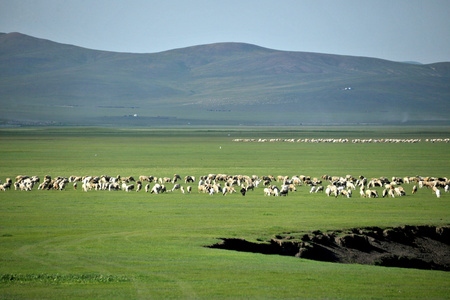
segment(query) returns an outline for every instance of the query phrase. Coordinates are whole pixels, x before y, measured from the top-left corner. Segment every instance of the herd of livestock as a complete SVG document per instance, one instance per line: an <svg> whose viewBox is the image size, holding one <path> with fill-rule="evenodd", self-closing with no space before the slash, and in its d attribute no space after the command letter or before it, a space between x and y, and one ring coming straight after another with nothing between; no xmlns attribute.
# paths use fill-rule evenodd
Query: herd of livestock
<svg viewBox="0 0 450 300"><path fill-rule="evenodd" d="M420 187L430 189L439 199L442 190L448 193L450 181L446 178L416 176L403 178L397 177L388 178L384 177L369 179L363 176L355 177L348 175L344 177L324 175L319 178L304 175L296 176L272 176L211 174L199 177L191 176L185 176L183 180L180 175L174 173L174 177L140 176L136 179L131 176L127 177L118 176L114 177L105 175L97 176L85 176L53 177L46 175L42 180L37 176L26 176L20 175L16 177L14 183L11 178L6 178L5 182L0 184L0 191L14 190L29 191L34 189L41 190L64 190L68 187L77 190L80 186L82 191L115 191L136 192L143 191L153 194L159 194L179 191L184 194L192 192L193 185L198 193L218 194L225 195L235 193L239 193L245 196L247 192L252 192L258 189L263 190L265 196L286 196L290 193L296 192L299 187L307 187L310 193L323 193L328 196L339 197L337 196L351 197L354 191L358 190L360 197L376 198L380 196L378 192L379 189L382 197L400 197L406 195L405 184L414 184L410 194L415 194Z"/></svg>
<svg viewBox="0 0 450 300"><path fill-rule="evenodd" d="M425 140L412 138L408 139L390 138L374 139L354 139L350 140L347 138L317 138L295 139L288 139L276 138L264 139L260 138L258 139L233 139L233 142L257 142L261 143L268 142L288 142L292 143L296 142L303 143L351 143L355 144L362 143L395 143L393 144L402 143L418 143L422 142L437 143L450 143L450 138L443 138L423 139Z"/></svg>

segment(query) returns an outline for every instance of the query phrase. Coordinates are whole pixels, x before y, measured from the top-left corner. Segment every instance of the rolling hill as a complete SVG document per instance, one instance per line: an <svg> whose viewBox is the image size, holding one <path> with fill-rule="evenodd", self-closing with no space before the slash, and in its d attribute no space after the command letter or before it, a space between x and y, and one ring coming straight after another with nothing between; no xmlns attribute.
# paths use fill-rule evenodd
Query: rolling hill
<svg viewBox="0 0 450 300"><path fill-rule="evenodd" d="M120 53L94 50L54 42L17 33L1 33L0 38L0 124L35 124L143 126L196 125L275 125L369 123L450 122L450 62L445 62L425 65L395 62L373 58L313 53L280 51L243 43L221 43L196 46L149 54Z"/></svg>

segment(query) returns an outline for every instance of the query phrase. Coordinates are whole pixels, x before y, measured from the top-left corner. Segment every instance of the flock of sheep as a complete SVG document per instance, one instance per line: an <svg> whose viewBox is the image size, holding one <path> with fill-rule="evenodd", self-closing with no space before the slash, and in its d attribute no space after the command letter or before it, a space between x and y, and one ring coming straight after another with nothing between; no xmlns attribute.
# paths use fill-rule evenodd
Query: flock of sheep
<svg viewBox="0 0 450 300"><path fill-rule="evenodd" d="M35 187L39 190L64 190L70 184L76 191L80 185L83 192L94 191L121 191L129 192L134 191L138 192L142 190L152 194L159 194L178 191L185 193L192 193L192 185L197 186L198 193L219 194L225 195L240 192L244 197L247 192L262 189L265 196L286 196L290 193L295 192L302 186L308 187L310 193L323 193L329 196L335 196L352 197L354 191L358 189L360 197L380 197L376 188L382 188L382 197L400 197L406 195L404 184L414 184L411 194L415 194L420 187L430 189L439 199L442 190L448 193L450 181L446 178L426 177L417 176L400 178L396 177L389 178L384 177L367 179L363 176L355 177L348 175L344 177L324 175L318 179L303 175L297 176L258 176L215 174L200 176L197 181L196 176L185 176L183 180L180 175L175 174L171 177L139 176L137 181L132 176L126 177L119 176L114 177L105 175L97 176L87 176L53 177L46 175L42 180L37 176L26 176L20 175L16 177L14 182L8 177L2 185L0 180L0 191L5 191L14 188L15 190L30 191Z"/></svg>
<svg viewBox="0 0 450 300"><path fill-rule="evenodd" d="M292 142L311 143L350 143L348 142L355 143L387 143L418 143L422 142L422 139L387 139L389 138L383 139L354 139L350 140L346 138L328 138L294 139L283 139L277 138L267 139L263 139L233 139L233 142L258 142L262 143L267 142L289 142L294 143ZM432 139L425 139L424 142L438 143L442 143L442 142L446 143L450 142L450 138L444 138L446 139L438 138Z"/></svg>

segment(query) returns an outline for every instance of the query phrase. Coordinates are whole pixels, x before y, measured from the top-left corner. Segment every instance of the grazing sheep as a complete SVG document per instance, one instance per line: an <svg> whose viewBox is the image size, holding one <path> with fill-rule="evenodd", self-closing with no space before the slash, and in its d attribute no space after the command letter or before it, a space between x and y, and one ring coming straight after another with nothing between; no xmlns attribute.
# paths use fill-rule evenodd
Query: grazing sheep
<svg viewBox="0 0 450 300"><path fill-rule="evenodd" d="M101 175L100 178L100 182L105 183L106 183L110 182L111 178L111 176L105 175Z"/></svg>
<svg viewBox="0 0 450 300"><path fill-rule="evenodd" d="M287 185L283 185L280 191L280 196L287 196L289 191L289 186Z"/></svg>
<svg viewBox="0 0 450 300"><path fill-rule="evenodd" d="M172 189L171 192L172 190L172 192L176 190L181 189L181 185L179 184L175 184Z"/></svg>
<svg viewBox="0 0 450 300"><path fill-rule="evenodd" d="M246 191L250 190L254 191L255 186L254 186L253 182L248 182L246 188L245 186Z"/></svg>
<svg viewBox="0 0 450 300"><path fill-rule="evenodd" d="M343 196L346 196L344 197L350 198L352 194L351 191L352 190L344 190L346 189L343 190L339 193Z"/></svg>
<svg viewBox="0 0 450 300"><path fill-rule="evenodd" d="M367 183L367 178L366 178L362 176L360 176L360 178L356 183L357 186L364 187Z"/></svg>
<svg viewBox="0 0 450 300"><path fill-rule="evenodd" d="M6 191L6 189L10 190L11 188L12 182L11 178L6 178L5 183L2 185L5 191Z"/></svg>
<svg viewBox="0 0 450 300"><path fill-rule="evenodd" d="M134 181L136 180L131 176L127 177L122 177L121 179L123 183L135 182Z"/></svg>
<svg viewBox="0 0 450 300"><path fill-rule="evenodd" d="M136 183L136 192L139 192L142 188L142 183L139 179Z"/></svg>
<svg viewBox="0 0 450 300"><path fill-rule="evenodd" d="M227 187L226 185L222 190L222 195L224 196L228 193L229 189L228 185Z"/></svg>
<svg viewBox="0 0 450 300"><path fill-rule="evenodd" d="M142 183L144 181L151 182L149 176L147 176L141 175L140 177L139 175L139 179Z"/></svg>
<svg viewBox="0 0 450 300"><path fill-rule="evenodd" d="M389 193L388 191L389 197L394 198L395 198L395 194L393 189L389 189Z"/></svg>
<svg viewBox="0 0 450 300"><path fill-rule="evenodd" d="M271 175L258 177L256 174L251 176L243 175L211 174L199 177L199 192L206 192L212 195L218 193L225 195L238 191L244 196L250 190L259 189L259 183L264 182L264 195L287 196L289 192L297 191L297 186L310 185L309 193L323 192L322 180L330 180L330 185L327 186L325 191L327 195L351 197L353 191L359 185L361 197L367 197L371 198L378 197L378 193L370 187L383 187L383 197L397 197L406 195L405 189L400 184L417 184L412 187L412 195L416 194L418 188L427 187L439 198L442 192L449 192L449 180L446 178L413 176L401 178L397 177L388 178L384 177L374 178L368 182L364 176L358 176L359 180L350 175L343 176L332 176L325 175L320 178L302 175L298 176L280 176L276 178ZM18 175L15 183L8 177L6 183L0 185L0 192L10 189L13 183L16 190L31 191L34 185L39 185L38 190L65 190L67 182L72 182L74 191L78 189L78 181L82 182L82 190L86 192L93 189L98 190L110 190L140 191L144 181L157 183L158 178L151 176L139 176L139 180L133 185L128 185L130 181L134 181L133 176L125 177L113 177L105 175L97 176L87 176L53 177L46 175L41 184L38 176L28 176ZM173 188L168 191L173 192L179 189L183 194L191 192L192 188L188 186L182 187L177 181L182 178L176 173L173 178L165 177L159 178L160 183L152 189L150 184L145 185L145 191L159 194L165 192L164 182L174 182ZM195 182L195 176L187 176L183 178L185 182ZM269 185L277 179L283 183L280 189L274 185Z"/></svg>
<svg viewBox="0 0 450 300"><path fill-rule="evenodd" d="M233 186L229 186L228 188L228 192L229 194L236 193L237 193L237 192Z"/></svg>
<svg viewBox="0 0 450 300"><path fill-rule="evenodd" d="M254 186L256 187L260 186L259 185L262 181L259 179L254 181Z"/></svg>
<svg viewBox="0 0 450 300"><path fill-rule="evenodd" d="M289 176L284 176L280 175L278 176L277 177L277 181L279 182L283 182L288 179L289 179Z"/></svg>
<svg viewBox="0 0 450 300"><path fill-rule="evenodd" d="M195 177L193 176L188 176L190 175L186 176L185 177L185 183L194 183L195 181Z"/></svg>
<svg viewBox="0 0 450 300"><path fill-rule="evenodd" d="M279 196L280 191L277 186L273 185L269 186L268 188L264 188L264 195L271 196Z"/></svg>
<svg viewBox="0 0 450 300"><path fill-rule="evenodd" d="M325 191L328 197L329 196L330 196L332 192L336 198L338 195L338 190L336 186L334 185L328 185L326 190Z"/></svg>
<svg viewBox="0 0 450 300"><path fill-rule="evenodd" d="M355 190L356 188L354 184L352 183L354 182L347 181L346 183L346 187L350 189Z"/></svg>
<svg viewBox="0 0 450 300"><path fill-rule="evenodd" d="M108 186L108 190L111 191L116 191L120 190L120 186L119 183L115 182L116 183L112 183Z"/></svg>
<svg viewBox="0 0 450 300"><path fill-rule="evenodd" d="M316 193L321 192L325 191L324 190L323 186L317 186L315 192Z"/></svg>
<svg viewBox="0 0 450 300"><path fill-rule="evenodd" d="M367 197L370 198L378 198L378 192L375 190L366 190L365 192Z"/></svg>
<svg viewBox="0 0 450 300"><path fill-rule="evenodd" d="M440 198L441 194L441 191L438 189L436 189L435 193L437 198Z"/></svg>
<svg viewBox="0 0 450 300"><path fill-rule="evenodd" d="M154 194L152 193L156 194L159 194L161 192L162 188L162 186L161 185L157 183L158 184L155 184L151 190L151 192L149 193Z"/></svg>
<svg viewBox="0 0 450 300"><path fill-rule="evenodd" d="M172 180L172 183L176 183L178 179L181 180L181 179L180 175L176 174L174 174L174 176Z"/></svg>
<svg viewBox="0 0 450 300"><path fill-rule="evenodd" d="M59 188L59 179L55 180L54 179L52 187L55 191L56 190Z"/></svg>
<svg viewBox="0 0 450 300"><path fill-rule="evenodd" d="M271 188L272 192L273 195L278 197L280 193L280 190L277 186L273 185L269 188Z"/></svg>
<svg viewBox="0 0 450 300"><path fill-rule="evenodd" d="M38 190L42 190L47 189L50 183L51 183L51 179L46 178L38 187ZM74 185L75 190L76 188ZM75 185L76 181L74 184Z"/></svg>
<svg viewBox="0 0 450 300"><path fill-rule="evenodd" d="M397 187L395 188L394 189L394 190L397 196L400 196L398 197L402 196L406 195L406 194L403 188L401 187Z"/></svg>
<svg viewBox="0 0 450 300"><path fill-rule="evenodd" d="M264 184L265 185L269 185L271 181L274 181L275 180L274 176L270 175L268 176L262 176L261 179L263 180ZM268 182L268 184L265 183Z"/></svg>
<svg viewBox="0 0 450 300"><path fill-rule="evenodd" d="M215 193L222 193L222 189L221 184L215 184L211 187L213 187Z"/></svg>
<svg viewBox="0 0 450 300"><path fill-rule="evenodd" d="M127 192L129 192L133 190L135 186L133 185L135 184L129 184L131 185L126 185L125 190Z"/></svg>
<svg viewBox="0 0 450 300"><path fill-rule="evenodd" d="M437 193L435 192L439 189L437 187L433 186L432 189L432 193Z"/></svg>
<svg viewBox="0 0 450 300"><path fill-rule="evenodd" d="M209 196L210 195L214 195L212 194L216 193L216 191L213 186L210 186L208 189Z"/></svg>
<svg viewBox="0 0 450 300"><path fill-rule="evenodd" d="M91 190L91 184L88 182L84 182L83 181L82 186L83 191L88 192L88 189Z"/></svg>
<svg viewBox="0 0 450 300"><path fill-rule="evenodd" d="M169 183L173 180L171 178L167 177L160 177L159 179L159 183L161 184L165 183Z"/></svg>
<svg viewBox="0 0 450 300"><path fill-rule="evenodd" d="M15 183L15 188L16 190L19 189L22 191L31 191L33 187L34 183L29 179L31 178L27 178L20 181ZM55 189L57 189L56 187Z"/></svg>
<svg viewBox="0 0 450 300"><path fill-rule="evenodd" d="M30 179L31 182L33 182L33 184L36 184L40 182L40 178L37 176L32 176Z"/></svg>
<svg viewBox="0 0 450 300"><path fill-rule="evenodd" d="M375 187L381 187L383 186L383 182L379 179L373 178L375 179L373 179L369 182L367 186L368 188Z"/></svg>
<svg viewBox="0 0 450 300"><path fill-rule="evenodd" d="M19 183L23 181L24 180L29 178L29 176L21 175L17 175L15 179L17 183Z"/></svg>
<svg viewBox="0 0 450 300"><path fill-rule="evenodd" d="M59 182L58 187L60 191L61 191L65 189L65 186L68 181L68 179L64 179L60 181Z"/></svg>
<svg viewBox="0 0 450 300"><path fill-rule="evenodd" d="M201 193L206 193L209 189L210 188L206 185L202 184L203 185L198 185L198 192Z"/></svg>
<svg viewBox="0 0 450 300"><path fill-rule="evenodd" d="M288 190L292 192L297 191L297 189L295 185L291 183L292 184L289 184L288 188L290 189Z"/></svg>

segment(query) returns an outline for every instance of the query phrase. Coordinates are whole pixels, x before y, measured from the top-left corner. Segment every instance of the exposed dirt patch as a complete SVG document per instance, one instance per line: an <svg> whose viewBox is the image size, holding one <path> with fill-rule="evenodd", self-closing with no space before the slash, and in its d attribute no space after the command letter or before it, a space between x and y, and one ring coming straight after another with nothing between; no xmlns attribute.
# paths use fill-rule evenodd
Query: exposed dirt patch
<svg viewBox="0 0 450 300"><path fill-rule="evenodd" d="M264 243L256 243L234 238L221 238L221 242L206 247L258 253L267 254L285 255L321 261L341 263L353 263L395 267L450 271L450 226L407 226L383 229L378 227L356 228L347 230L326 232L316 231L301 234L295 233L288 233L279 235Z"/></svg>

